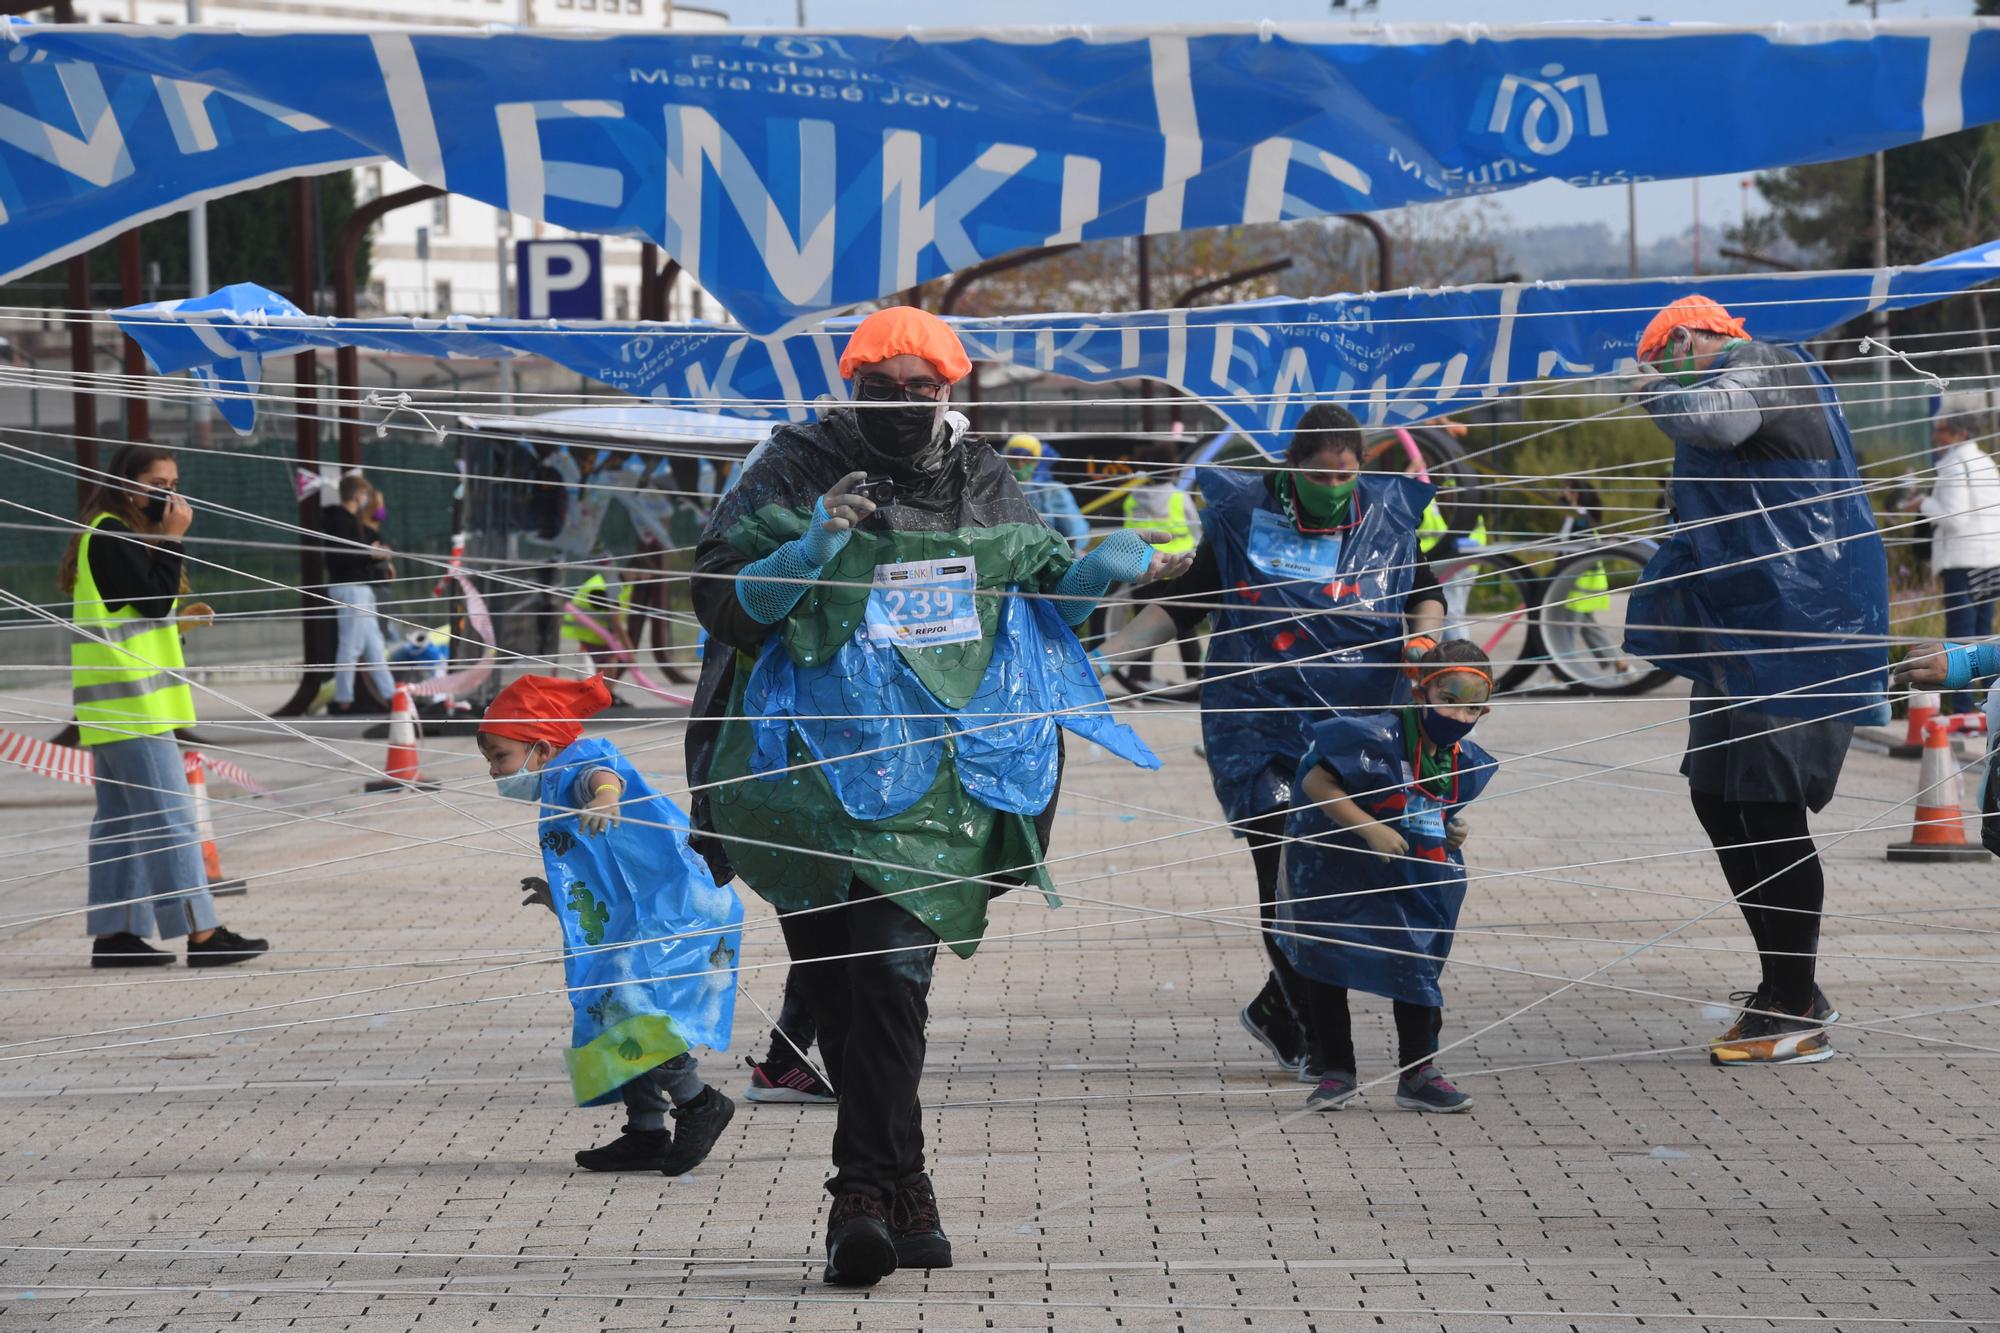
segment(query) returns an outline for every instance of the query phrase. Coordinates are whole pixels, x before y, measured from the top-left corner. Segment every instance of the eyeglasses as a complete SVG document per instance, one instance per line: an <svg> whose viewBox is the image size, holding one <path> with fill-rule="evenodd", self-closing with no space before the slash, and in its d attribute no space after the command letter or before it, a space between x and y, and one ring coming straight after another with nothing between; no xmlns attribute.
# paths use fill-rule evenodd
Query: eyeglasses
<svg viewBox="0 0 2000 1333"><path fill-rule="evenodd" d="M935 402L941 400L949 386L942 382L930 379L899 381L883 375L863 375L855 381L854 396L857 401L880 402L907 402L926 401Z"/></svg>

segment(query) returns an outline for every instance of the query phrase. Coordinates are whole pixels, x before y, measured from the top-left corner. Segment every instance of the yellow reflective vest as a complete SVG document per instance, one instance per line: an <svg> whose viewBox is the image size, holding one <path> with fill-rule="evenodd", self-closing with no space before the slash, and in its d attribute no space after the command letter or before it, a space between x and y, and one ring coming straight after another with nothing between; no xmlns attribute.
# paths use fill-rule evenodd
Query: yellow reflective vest
<svg viewBox="0 0 2000 1333"><path fill-rule="evenodd" d="M100 526L114 516L103 513L92 519L80 543L73 596L71 656L73 701L82 745L88 747L144 736L169 734L196 721L191 691L185 680L185 665L177 619L177 598L165 618L144 619L130 603L113 612L107 610L90 570L90 547Z"/></svg>
<svg viewBox="0 0 2000 1333"><path fill-rule="evenodd" d="M1164 530L1171 534L1170 540L1155 545L1154 549L1164 554L1178 554L1192 551L1198 546L1191 520L1193 501L1187 492L1176 489L1169 489L1165 513L1160 513L1150 504L1142 504L1139 490L1152 488L1140 488L1126 495L1123 507L1123 525L1128 528L1143 530Z"/></svg>
<svg viewBox="0 0 2000 1333"><path fill-rule="evenodd" d="M574 614L579 611L597 620L612 610L613 600L605 596L607 581L601 573L594 573L578 587L569 602L569 613L564 616L563 635L584 645L609 646L602 635L582 624ZM635 585L627 581L621 585L616 597L616 615L629 614Z"/></svg>

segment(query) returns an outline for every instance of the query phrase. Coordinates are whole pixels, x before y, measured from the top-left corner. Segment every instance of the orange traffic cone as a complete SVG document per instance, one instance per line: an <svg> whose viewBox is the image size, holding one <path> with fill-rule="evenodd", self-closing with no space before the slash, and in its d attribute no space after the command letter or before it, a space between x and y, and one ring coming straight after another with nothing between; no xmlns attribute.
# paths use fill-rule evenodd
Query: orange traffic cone
<svg viewBox="0 0 2000 1333"><path fill-rule="evenodd" d="M417 716L407 686L398 683L395 690L389 723L388 754L385 766L385 778L365 783L365 792L377 792L417 789L436 790L439 784L421 777L417 745Z"/></svg>
<svg viewBox="0 0 2000 1333"><path fill-rule="evenodd" d="M213 896L247 895L247 885L245 880L224 878L214 837L206 787L206 764L199 751L184 751L185 776L190 790L208 887Z"/></svg>
<svg viewBox="0 0 2000 1333"><path fill-rule="evenodd" d="M1919 758L1925 750L1925 728L1930 721L1940 715L1941 699L1939 693L1913 690L1909 695L1906 735L1903 743L1891 746L1889 751L1892 758Z"/></svg>
<svg viewBox="0 0 2000 1333"><path fill-rule="evenodd" d="M1926 726L1915 821L1910 841L1890 845L1886 853L1889 861L1984 860L1989 854L1982 845L1967 843L1961 799L1961 786L1945 723L1935 718Z"/></svg>

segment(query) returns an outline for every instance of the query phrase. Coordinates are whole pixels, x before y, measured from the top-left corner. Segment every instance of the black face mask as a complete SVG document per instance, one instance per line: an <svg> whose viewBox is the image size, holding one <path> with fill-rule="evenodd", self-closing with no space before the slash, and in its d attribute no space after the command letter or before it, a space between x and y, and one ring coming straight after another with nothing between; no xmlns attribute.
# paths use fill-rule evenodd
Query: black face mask
<svg viewBox="0 0 2000 1333"><path fill-rule="evenodd" d="M141 512L150 523L157 524L163 521L168 505L168 493L157 488L147 488L144 494L150 497L142 507Z"/></svg>
<svg viewBox="0 0 2000 1333"><path fill-rule="evenodd" d="M863 438L872 450L885 458L899 460L917 460L930 448L937 433L937 412L934 404L926 403L895 406L870 406L856 409L857 422Z"/></svg>

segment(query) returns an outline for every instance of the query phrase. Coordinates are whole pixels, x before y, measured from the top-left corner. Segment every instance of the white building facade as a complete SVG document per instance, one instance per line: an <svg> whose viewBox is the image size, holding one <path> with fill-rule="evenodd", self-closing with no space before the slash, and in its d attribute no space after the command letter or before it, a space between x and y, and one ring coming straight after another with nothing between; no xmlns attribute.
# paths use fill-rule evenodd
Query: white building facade
<svg viewBox="0 0 2000 1333"><path fill-rule="evenodd" d="M525 218L468 198L448 195L392 211L373 230L369 279L358 297L359 314L515 316L514 243L519 240L565 238L578 233ZM246 28L327 29L372 26L478 27L491 24L606 29L619 31L716 30L729 26L725 12L665 0L405 0L394 6L377 0L197 0L201 25ZM637 319L640 313L641 243L627 238L602 237L604 319ZM190 0L76 0L80 21L186 25L189 20ZM397 164L384 163L355 170L358 201L364 202L422 183ZM725 317L688 274L681 274L668 295L667 319ZM233 275L216 271L210 277L218 285L234 280Z"/></svg>

